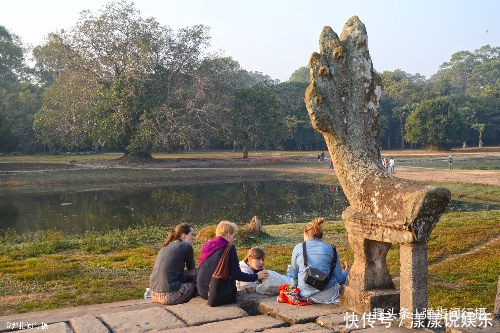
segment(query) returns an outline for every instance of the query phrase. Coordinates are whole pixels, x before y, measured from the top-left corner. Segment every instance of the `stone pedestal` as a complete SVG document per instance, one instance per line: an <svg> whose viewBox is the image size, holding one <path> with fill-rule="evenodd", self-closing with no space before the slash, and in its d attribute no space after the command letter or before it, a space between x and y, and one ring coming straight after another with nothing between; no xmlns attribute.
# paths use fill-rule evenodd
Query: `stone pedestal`
<svg viewBox="0 0 500 333"><path fill-rule="evenodd" d="M371 312L376 308L382 309L386 312L391 310L397 314L400 308L400 294L399 290L391 289L362 291L353 288L349 286L345 286L343 292L340 296L340 305L345 308L360 314L365 313L367 314Z"/></svg>
<svg viewBox="0 0 500 333"><path fill-rule="evenodd" d="M400 281L401 298L400 301L401 310L405 310L409 313L415 314L417 311L420 313L427 308L428 300L428 251L426 242L417 242L413 243L400 245L400 262L401 266ZM411 319L407 318L402 321L403 325L407 327L411 327Z"/></svg>

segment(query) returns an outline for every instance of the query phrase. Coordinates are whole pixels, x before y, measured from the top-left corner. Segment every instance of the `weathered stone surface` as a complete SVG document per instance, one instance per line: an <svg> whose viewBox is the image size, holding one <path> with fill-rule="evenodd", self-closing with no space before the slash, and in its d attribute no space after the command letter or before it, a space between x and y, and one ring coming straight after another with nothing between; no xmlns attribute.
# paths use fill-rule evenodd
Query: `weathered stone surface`
<svg viewBox="0 0 500 333"><path fill-rule="evenodd" d="M166 309L181 319L190 326L206 324L211 322L247 317L248 315L244 310L240 308L235 304L230 304L221 306L213 307L208 306L207 301L199 297L197 297L192 299L187 303L164 308Z"/></svg>
<svg viewBox="0 0 500 333"><path fill-rule="evenodd" d="M73 332L70 327L66 322L58 322L60 323L56 323L48 325L46 330L42 330L45 332L54 333L71 333Z"/></svg>
<svg viewBox="0 0 500 333"><path fill-rule="evenodd" d="M423 242L418 242L411 244L400 244L400 262L401 266L400 275L400 290L402 295L406 297L401 297L400 304L401 308L406 310L411 313L422 312L427 308L428 300L428 279L427 270L428 256L427 243ZM404 322L408 328L410 326L410 322L407 318Z"/></svg>
<svg viewBox="0 0 500 333"><path fill-rule="evenodd" d="M320 326L314 323L308 323L304 324L300 324L292 325L288 327L276 328L268 329L263 332L267 333L299 333L304 332L315 333L319 333L332 332L328 329Z"/></svg>
<svg viewBox="0 0 500 333"><path fill-rule="evenodd" d="M276 296L263 295L253 292L248 293L244 291L237 292L237 305L244 310L251 316L259 315L260 314L259 310L259 306L260 302L264 301L269 302L276 302Z"/></svg>
<svg viewBox="0 0 500 333"><path fill-rule="evenodd" d="M337 313L321 316L317 318L315 322L323 327L330 329L334 329L334 327L339 326L345 326L346 322L345 318L346 314L347 313L343 312L341 313Z"/></svg>
<svg viewBox="0 0 500 333"><path fill-rule="evenodd" d="M252 316L224 321L215 322L197 326L192 326L183 328L179 328L158 332L161 333L196 333L200 332L207 333L217 333L221 332L226 333L240 333L261 332L271 328L290 326L289 324L279 319L266 316L259 315L257 316Z"/></svg>
<svg viewBox="0 0 500 333"><path fill-rule="evenodd" d="M162 308L155 307L147 309L132 311L127 311L116 313L100 315L100 318L114 333L147 332L163 330L176 328L185 327L185 323L171 313Z"/></svg>
<svg viewBox="0 0 500 333"><path fill-rule="evenodd" d="M364 313L368 314L375 308L379 308L387 310L391 309L396 313L398 313L400 308L400 294L399 290L378 290L362 291L346 286L340 297L340 305L345 308L352 309L358 309L355 312L362 314Z"/></svg>
<svg viewBox="0 0 500 333"><path fill-rule="evenodd" d="M368 48L368 38L365 26L355 15L347 21L340 37L329 27L324 27L320 37L320 53L313 53L309 63L311 82L306 92L305 101L313 127L323 135L335 165L335 172L351 205L342 213L355 259L348 278L348 285L360 293L372 290L395 289L386 264L386 255L391 243L412 244L412 261L408 265L412 271L401 275L401 304L406 304L411 311L427 307L427 293L422 297L408 290L416 286L415 276L425 274L425 278L419 286L427 290L427 257L423 260L420 249L428 242L431 232L450 200L450 191L397 178L386 172L381 164L378 117L382 89L380 76L374 71ZM361 312L365 309L351 308L354 312Z"/></svg>
<svg viewBox="0 0 500 333"><path fill-rule="evenodd" d="M109 333L109 329L98 319L96 317L89 315L85 315L85 316L74 318L70 320L70 324L73 329L74 333Z"/></svg>
<svg viewBox="0 0 500 333"><path fill-rule="evenodd" d="M377 217L385 223L412 228L418 240L424 240L431 223L432 228L449 201L449 191L395 178L384 171L380 161L379 127L378 123L379 105L382 90L380 77L374 70L368 48L368 38L365 26L355 15L347 21L340 37L329 27L324 27L320 37L320 53L313 53L309 63L311 74L311 83L306 92L305 101L313 127L323 134L334 162L336 173L353 210Z"/></svg>
<svg viewBox="0 0 500 333"><path fill-rule="evenodd" d="M495 319L500 320L500 277L499 275L497 290L496 298L494 307L494 311L493 313Z"/></svg>
<svg viewBox="0 0 500 333"><path fill-rule="evenodd" d="M161 305L156 303L152 303L150 299L135 299L132 300L83 306L61 309L51 310L32 312L28 314L17 314L0 317L0 331L5 330L7 322L32 322L49 324L61 322L68 322L73 318L88 315L98 316L104 313L109 313L120 312L130 310L136 310L155 307L164 307Z"/></svg>
<svg viewBox="0 0 500 333"><path fill-rule="evenodd" d="M313 322L320 316L345 312L345 309L337 305L314 304L307 306L295 306L282 303L277 303L275 299L274 301L260 301L259 308L260 313L284 320L291 324L296 324Z"/></svg>
<svg viewBox="0 0 500 333"><path fill-rule="evenodd" d="M482 326L480 327L471 327L473 326L465 327L447 327L446 329L446 333L496 333L500 332L500 322L495 320L491 322L492 326L488 325L487 327Z"/></svg>

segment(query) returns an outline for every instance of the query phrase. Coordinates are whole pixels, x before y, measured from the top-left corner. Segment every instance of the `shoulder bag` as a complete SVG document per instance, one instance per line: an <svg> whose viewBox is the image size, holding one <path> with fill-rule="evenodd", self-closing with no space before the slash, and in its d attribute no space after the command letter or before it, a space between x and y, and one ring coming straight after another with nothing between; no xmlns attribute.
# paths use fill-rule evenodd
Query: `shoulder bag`
<svg viewBox="0 0 500 333"><path fill-rule="evenodd" d="M213 274L209 285L208 300L208 305L213 307L225 304L235 303L237 290L235 281L230 274L229 269L229 253L232 247L231 243L226 248Z"/></svg>
<svg viewBox="0 0 500 333"><path fill-rule="evenodd" d="M332 244L333 252L333 259L329 274L326 274L320 270L312 267L309 267L307 262L306 243L307 242L303 242L303 255L304 265L306 268L306 273L304 277L304 282L309 285L321 291L325 289L325 288L333 277L333 271L335 267L337 259L337 253L335 248Z"/></svg>

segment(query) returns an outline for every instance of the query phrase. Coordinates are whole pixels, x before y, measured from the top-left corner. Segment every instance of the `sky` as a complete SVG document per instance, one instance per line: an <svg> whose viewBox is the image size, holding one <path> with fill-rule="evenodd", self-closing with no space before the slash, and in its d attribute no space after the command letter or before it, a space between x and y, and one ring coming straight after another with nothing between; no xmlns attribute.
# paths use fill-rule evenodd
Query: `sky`
<svg viewBox="0 0 500 333"><path fill-rule="evenodd" d="M143 18L154 17L161 25L168 26L175 30L202 23L210 28L211 50L224 50L224 55L232 57L246 70L260 72L285 82L296 69L307 65L312 52L319 52L318 40L324 26L330 26L339 36L346 21L352 16L357 15L366 27L368 35L368 45L375 69L379 72L400 69L411 74L421 74L428 78L438 71L440 64L450 60L452 54L461 51L473 51L488 43L491 47L500 46L500 0L277 0L134 0L135 5ZM0 24L21 38L23 42L35 46L41 44L49 33L62 29L70 29L77 21L81 11L88 10L97 13L111 0L0 0Z"/></svg>

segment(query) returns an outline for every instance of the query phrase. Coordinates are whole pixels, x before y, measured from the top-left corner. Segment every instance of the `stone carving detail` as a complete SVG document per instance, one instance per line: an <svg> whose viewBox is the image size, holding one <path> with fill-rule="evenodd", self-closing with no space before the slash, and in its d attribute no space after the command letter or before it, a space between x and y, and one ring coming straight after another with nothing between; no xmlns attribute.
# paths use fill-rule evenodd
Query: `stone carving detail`
<svg viewBox="0 0 500 333"><path fill-rule="evenodd" d="M364 311L374 306L373 301L380 298L380 292L367 302L366 291L395 289L386 265L386 255L392 243L401 244L401 264L407 271L401 273L401 307L414 311L427 306L427 243L431 232L450 200L450 190L425 185L397 178L385 172L381 164L378 117L382 87L379 75L374 71L368 48L368 39L365 27L356 15L347 21L340 37L329 27L324 27L320 37L320 53L313 53L309 63L311 82L306 92L305 101L313 127L323 134L335 166L335 171L350 204L343 214L349 240L355 256L355 262L349 274L346 295L351 295L351 308ZM425 288L424 296L406 296L416 286ZM390 298L394 299L394 292L390 291Z"/></svg>

